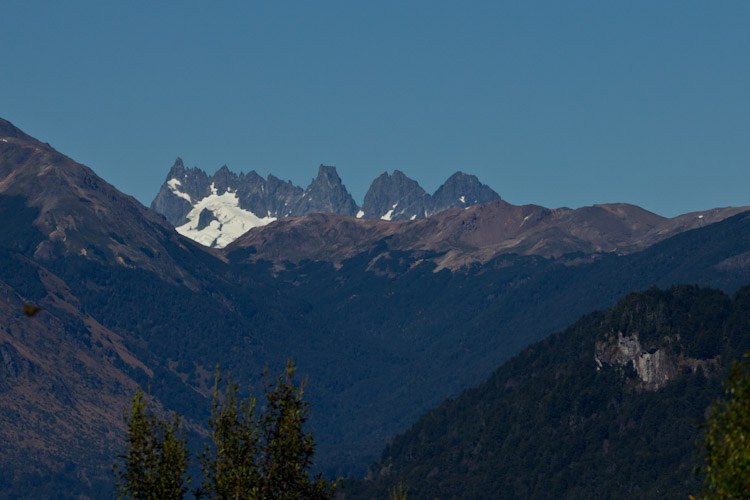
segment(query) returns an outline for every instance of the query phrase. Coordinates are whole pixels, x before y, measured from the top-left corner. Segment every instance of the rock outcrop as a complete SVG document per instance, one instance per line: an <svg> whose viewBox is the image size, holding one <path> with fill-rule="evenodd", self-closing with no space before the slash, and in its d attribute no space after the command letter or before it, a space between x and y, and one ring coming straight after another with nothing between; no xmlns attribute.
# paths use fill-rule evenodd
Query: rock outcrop
<svg viewBox="0 0 750 500"><path fill-rule="evenodd" d="M599 369L605 364L632 368L646 389L655 390L665 386L670 380L674 379L677 373L677 360L667 352L666 348L658 348L644 349L639 340L638 334L626 335L618 331L616 340L602 341L596 344L595 360Z"/></svg>

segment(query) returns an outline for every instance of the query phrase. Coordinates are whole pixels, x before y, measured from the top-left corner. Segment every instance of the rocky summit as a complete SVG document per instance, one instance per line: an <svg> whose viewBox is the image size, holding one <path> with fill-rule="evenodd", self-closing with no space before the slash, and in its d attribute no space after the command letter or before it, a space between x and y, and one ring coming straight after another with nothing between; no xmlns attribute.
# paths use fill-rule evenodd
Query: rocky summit
<svg viewBox="0 0 750 500"><path fill-rule="evenodd" d="M447 179L445 183L439 187L433 195L426 193L417 182L407 177L403 172L397 170L391 175L385 172L373 181L365 197L360 217L387 220L411 220L428 217L453 208L463 208L500 199L499 195L493 190L480 182L476 176L461 172L457 172Z"/></svg>
<svg viewBox="0 0 750 500"><path fill-rule="evenodd" d="M177 158L158 194L151 204L151 208L164 215L178 232L206 246L222 248L253 228L263 226L281 218L324 212L370 219L380 219L388 221L421 219L452 208L460 208L500 199L499 195L472 175L456 172L431 196L418 183L396 169L391 176L386 172L373 181L365 197L363 206L359 207L345 187L334 166L320 165L317 175L306 189L270 175L265 179L255 172L236 174L223 165L212 177L196 167L186 169L182 160Z"/></svg>

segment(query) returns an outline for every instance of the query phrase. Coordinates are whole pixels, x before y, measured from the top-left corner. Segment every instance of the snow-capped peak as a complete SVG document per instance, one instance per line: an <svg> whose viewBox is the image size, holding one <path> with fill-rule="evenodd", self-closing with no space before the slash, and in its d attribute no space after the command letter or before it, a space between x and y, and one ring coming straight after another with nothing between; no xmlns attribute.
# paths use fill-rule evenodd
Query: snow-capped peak
<svg viewBox="0 0 750 500"><path fill-rule="evenodd" d="M251 212L239 207L239 200L236 194L228 191L220 195L216 194L216 188L211 184L212 194L196 203L193 208L186 216L189 222L175 229L181 234L206 246L222 248L252 228L262 226L273 222L277 218L268 216L261 218ZM209 222L202 224L201 213L205 210L211 213Z"/></svg>

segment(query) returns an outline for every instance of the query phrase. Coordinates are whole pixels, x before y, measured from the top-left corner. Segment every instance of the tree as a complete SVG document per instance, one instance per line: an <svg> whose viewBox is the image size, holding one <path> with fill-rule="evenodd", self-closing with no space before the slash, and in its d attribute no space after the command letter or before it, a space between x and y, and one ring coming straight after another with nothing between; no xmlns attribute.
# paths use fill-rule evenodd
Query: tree
<svg viewBox="0 0 750 500"><path fill-rule="evenodd" d="M274 388L269 383L266 387L267 410L261 421L263 451L260 458L260 464L262 480L261 498L268 499L291 500L301 499L316 500L324 500L332 497L335 487L318 476L312 480L309 473L314 452L313 434L304 432L303 427L309 416L309 404L304 399L304 380L298 388L293 381L293 376L296 369L292 361L288 360L284 376L278 377Z"/></svg>
<svg viewBox="0 0 750 500"><path fill-rule="evenodd" d="M715 402L705 424L706 428L703 443L706 454L706 464L700 471L705 473L705 488L701 498L706 499L750 499L750 354L746 354L741 362L734 362L725 388L725 397Z"/></svg>
<svg viewBox="0 0 750 500"><path fill-rule="evenodd" d="M275 385L266 383L267 408L264 414L256 415L256 399L251 397L248 401L238 401L238 387L228 378L223 403L218 402L220 380L217 372L211 416L209 423L211 434L211 444L204 453L201 460L204 473L204 483L198 495L219 500L326 500L332 498L336 485L317 477L311 479L309 471L314 451L314 444L312 434L304 432L303 428L309 414L309 404L304 399L304 381L297 387L292 379L296 368L289 359L284 375L277 378Z"/></svg>
<svg viewBox="0 0 750 500"><path fill-rule="evenodd" d="M217 367L209 427L211 431L211 445L207 445L201 459L204 476L203 485L197 496L203 496L216 499L259 499L260 472L255 462L260 450L260 443L257 419L255 413L256 401L253 397L246 401L238 401L238 386L228 378L223 402L219 403L219 371Z"/></svg>
<svg viewBox="0 0 750 500"><path fill-rule="evenodd" d="M181 429L181 419L177 414L169 421L160 420L148 406L139 387L133 397L130 414L124 416L127 426L126 452L118 457L124 461L119 467L116 463L114 467L117 477L116 490L119 499L150 500L174 500L184 498L190 480L186 473L189 462L185 436Z"/></svg>

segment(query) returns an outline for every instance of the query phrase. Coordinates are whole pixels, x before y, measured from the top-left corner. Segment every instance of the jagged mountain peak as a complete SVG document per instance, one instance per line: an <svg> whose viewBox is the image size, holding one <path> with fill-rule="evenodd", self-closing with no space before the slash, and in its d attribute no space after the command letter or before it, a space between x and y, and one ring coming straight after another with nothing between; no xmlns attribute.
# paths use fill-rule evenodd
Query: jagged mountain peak
<svg viewBox="0 0 750 500"><path fill-rule="evenodd" d="M359 208L352 197L343 184L334 166L328 166L320 164L317 177L310 184L293 210L294 215L303 215L315 212L329 212L353 216L357 213Z"/></svg>
<svg viewBox="0 0 750 500"><path fill-rule="evenodd" d="M449 177L444 184L440 186L432 196L432 214L450 208L464 207L496 200L500 199L500 195L486 185L482 184L476 176L458 171Z"/></svg>
<svg viewBox="0 0 750 500"><path fill-rule="evenodd" d="M487 186L482 184L476 176L459 171L450 176L436 191L432 196L427 193L414 181L397 169L390 176L386 171L374 180L365 198L362 214L366 218L379 218L385 220L404 220L428 217L448 209L466 207L500 199L499 195Z"/></svg>
<svg viewBox="0 0 750 500"><path fill-rule="evenodd" d="M239 180L238 175L231 171L229 169L225 164L219 169L218 169L212 177L212 189L216 191L220 195L232 189L236 186Z"/></svg>
<svg viewBox="0 0 750 500"><path fill-rule="evenodd" d="M321 164L318 169L318 173L316 177L312 179L311 184L307 187L306 192L323 188L329 188L338 189L344 186L335 166L328 166Z"/></svg>
<svg viewBox="0 0 750 500"><path fill-rule="evenodd" d="M239 174L239 178L241 178L252 181L253 182L262 182L264 181L263 177L258 174L255 170L251 170L251 171L247 173L243 173Z"/></svg>
<svg viewBox="0 0 750 500"><path fill-rule="evenodd" d="M387 180L392 180L401 181L406 180L416 182L409 178L402 170L395 169L392 174L389 174L388 171L385 171L376 178L373 182L381 182Z"/></svg>
<svg viewBox="0 0 750 500"><path fill-rule="evenodd" d="M361 210L346 188L335 166L320 164L316 175L305 189L271 175L264 179L254 171L247 174L235 174L225 164L210 176L198 168L185 169L182 159L178 158L151 207L163 214L181 233L210 246L222 246L238 236L237 232L262 225L282 217L307 215L316 212L328 212L351 216L388 220L406 220L424 218L451 208L465 207L479 203L499 199L499 195L483 184L475 176L459 172L453 175L431 196L418 183L400 170L395 170L390 174L386 171L374 180L366 195ZM205 209L212 213L212 217L202 214Z"/></svg>
<svg viewBox="0 0 750 500"><path fill-rule="evenodd" d="M320 163L317 176L313 181L325 179L329 180L332 182L340 183L341 180L338 174L335 166L328 166Z"/></svg>
<svg viewBox="0 0 750 500"><path fill-rule="evenodd" d="M403 220L426 217L426 209L429 202L429 196L416 181L412 180L399 170L395 170L391 176L386 171L373 181L365 197L361 213L364 218L379 218L385 220Z"/></svg>
<svg viewBox="0 0 750 500"><path fill-rule="evenodd" d="M182 160L178 158L152 204L153 209L163 214L177 229L180 233L208 246L222 247L251 228L266 224L281 217L303 215L311 212L324 211L354 215L358 208L333 166L320 165L317 175L305 191L290 181L285 182L270 174L265 180L255 171L237 174L224 165L210 176L198 168L185 169Z"/></svg>
<svg viewBox="0 0 750 500"><path fill-rule="evenodd" d="M447 179L445 183L447 184L465 181L480 184L478 180L477 176L470 174L465 173L459 169Z"/></svg>
<svg viewBox="0 0 750 500"><path fill-rule="evenodd" d="M168 174L167 179L178 176L184 175L185 171L184 161L178 156L175 161Z"/></svg>

